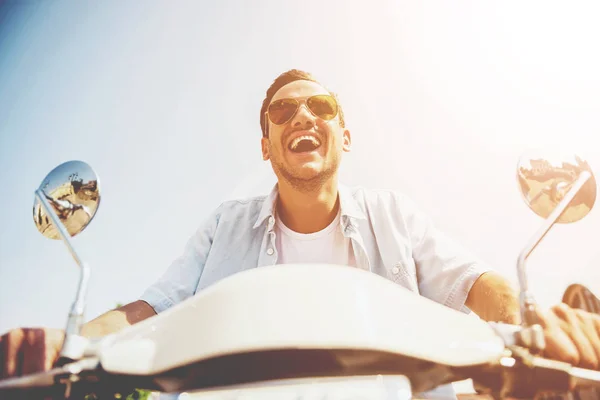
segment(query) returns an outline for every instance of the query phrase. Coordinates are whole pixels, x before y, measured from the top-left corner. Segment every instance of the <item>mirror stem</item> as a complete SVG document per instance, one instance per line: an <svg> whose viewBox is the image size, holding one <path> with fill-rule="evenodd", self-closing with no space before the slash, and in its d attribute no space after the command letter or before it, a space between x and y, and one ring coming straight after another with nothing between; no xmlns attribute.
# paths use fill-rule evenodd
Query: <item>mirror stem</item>
<svg viewBox="0 0 600 400"><path fill-rule="evenodd" d="M520 298L522 325L527 326L537 325L538 321L535 311L535 301L532 294L529 290L526 272L526 263L527 259L533 251L543 239L583 186L592 176L588 171L583 171L573 185L569 191L544 222L541 228L534 234L529 243L520 254L518 259L517 266L518 275L520 290Z"/></svg>
<svg viewBox="0 0 600 400"><path fill-rule="evenodd" d="M44 192L40 189L35 191L35 195L42 205L47 214L50 218L54 226L58 231L63 241L67 247L70 253L80 267L84 264L83 263L72 245L71 241L71 237L67 230L62 223L59 218L56 214L53 207L49 203Z"/></svg>
<svg viewBox="0 0 600 400"><path fill-rule="evenodd" d="M82 326L85 307L85 300L90 274L90 269L88 265L83 262L75 250L72 244L70 235L56 214L52 206L49 204L45 194L42 190L38 189L35 194L46 213L50 217L60 236L74 259L80 267L80 277L75 300L72 305L65 330L65 339L59 356L70 359L77 359L82 356L87 340L80 335Z"/></svg>

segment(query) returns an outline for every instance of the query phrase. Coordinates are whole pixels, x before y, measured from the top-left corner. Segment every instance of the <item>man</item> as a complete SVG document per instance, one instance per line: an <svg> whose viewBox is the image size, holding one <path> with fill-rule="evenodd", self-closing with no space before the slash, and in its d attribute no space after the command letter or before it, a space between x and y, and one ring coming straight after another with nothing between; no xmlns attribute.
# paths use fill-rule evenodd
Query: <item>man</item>
<svg viewBox="0 0 600 400"><path fill-rule="evenodd" d="M338 170L343 153L351 150L351 133L345 126L343 113L336 97L305 72L293 70L281 74L269 88L260 113L262 158L270 161L278 183L269 196L223 203L189 241L183 255L171 265L162 278L145 292L139 300L102 315L84 326L83 335L91 337L106 335L154 315L180 302L219 280L242 270L269 265L302 262L336 263L367 270L389 279L406 288L454 309L465 311L469 309L485 320L519 323L519 308L515 291L506 280L475 259L435 229L429 219L404 196L390 192L347 188L338 183ZM589 368L597 368L600 355L600 320L597 316L573 310L563 304L540 315L548 344L547 355ZM18 329L10 332L1 338L1 376L13 376L50 368L57 356L63 337L62 331L49 329Z"/></svg>

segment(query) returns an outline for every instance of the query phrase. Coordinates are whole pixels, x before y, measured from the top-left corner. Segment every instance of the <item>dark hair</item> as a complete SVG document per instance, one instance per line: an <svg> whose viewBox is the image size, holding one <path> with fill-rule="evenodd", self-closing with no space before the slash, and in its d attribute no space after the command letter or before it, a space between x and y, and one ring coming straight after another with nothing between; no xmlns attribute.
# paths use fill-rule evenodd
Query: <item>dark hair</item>
<svg viewBox="0 0 600 400"><path fill-rule="evenodd" d="M263 101L260 113L260 123L263 136L266 136L266 127L265 114L276 92L284 86L292 82L299 80L304 80L314 82L320 84L311 74L297 69L293 69L283 73L278 76L267 90L265 99ZM329 92L335 99L338 104L338 111L340 126L345 127L343 111L336 94L330 91Z"/></svg>

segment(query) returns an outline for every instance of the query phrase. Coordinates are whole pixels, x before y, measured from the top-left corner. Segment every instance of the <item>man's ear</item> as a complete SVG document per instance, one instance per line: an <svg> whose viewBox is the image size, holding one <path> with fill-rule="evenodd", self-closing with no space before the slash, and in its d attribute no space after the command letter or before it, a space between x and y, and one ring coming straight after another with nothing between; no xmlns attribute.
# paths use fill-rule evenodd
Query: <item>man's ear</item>
<svg viewBox="0 0 600 400"><path fill-rule="evenodd" d="M343 133L343 145L342 147L343 151L348 152L350 152L351 148L351 135L349 130L345 129Z"/></svg>
<svg viewBox="0 0 600 400"><path fill-rule="evenodd" d="M265 137L264 136L261 140L261 147L263 160L266 161L270 159L269 150L269 139Z"/></svg>

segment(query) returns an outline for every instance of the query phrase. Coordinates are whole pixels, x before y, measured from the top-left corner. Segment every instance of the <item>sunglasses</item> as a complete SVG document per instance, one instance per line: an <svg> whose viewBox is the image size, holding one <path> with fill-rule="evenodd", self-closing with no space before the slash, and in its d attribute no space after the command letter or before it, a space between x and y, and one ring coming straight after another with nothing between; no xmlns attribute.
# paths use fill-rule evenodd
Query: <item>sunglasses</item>
<svg viewBox="0 0 600 400"><path fill-rule="evenodd" d="M323 94L306 97L287 98L274 101L270 104L267 110L268 117L271 122L276 125L282 125L290 121L297 112L301 104L305 104L310 112L317 117L329 121L336 117L338 110L338 105L334 97L330 95Z"/></svg>

